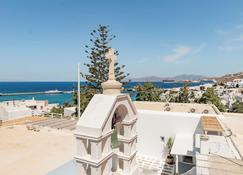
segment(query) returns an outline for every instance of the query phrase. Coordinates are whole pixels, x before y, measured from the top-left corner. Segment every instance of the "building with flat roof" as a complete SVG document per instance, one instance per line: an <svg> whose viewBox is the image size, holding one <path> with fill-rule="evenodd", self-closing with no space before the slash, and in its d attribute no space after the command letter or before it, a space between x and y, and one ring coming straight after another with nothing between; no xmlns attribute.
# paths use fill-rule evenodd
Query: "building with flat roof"
<svg viewBox="0 0 243 175"><path fill-rule="evenodd" d="M186 175L192 174L207 175L217 175L215 167L220 167L219 163L222 159L239 161L237 165L227 164L226 162L222 162L225 167L238 169L230 173L237 174L242 172L240 161L242 158L240 150L232 137L235 131L229 129L237 124L224 119L226 118L214 105L187 103L188 104L178 103L142 102L132 102L128 94L121 94L121 83L116 81L114 71L115 57L114 50L110 49L106 56L109 61L109 78L106 82L102 83L103 94L95 94L88 105L77 123L74 133L74 137L76 144L76 150L73 160L52 169L47 175L73 174L82 175L165 175L183 174Z"/></svg>
<svg viewBox="0 0 243 175"><path fill-rule="evenodd" d="M33 98L34 99L26 100L17 100L0 102L0 120L11 120L24 117L36 115L41 115L50 111L52 108L57 106L57 104L48 104L48 101L46 100L36 100Z"/></svg>
<svg viewBox="0 0 243 175"><path fill-rule="evenodd" d="M188 113L207 114L214 114L219 115L221 114L219 110L213 105L207 104L189 103L173 103L157 102L139 101L134 101L134 104L137 109L146 110L164 111L167 112L181 112Z"/></svg>
<svg viewBox="0 0 243 175"><path fill-rule="evenodd" d="M115 80L114 69L114 64L115 56L112 49L108 53L107 57L110 61L109 72L109 78L106 82L102 83L103 93L94 95L78 122L75 132L75 137L77 144L77 152L74 157L78 168L78 174L83 175L107 175L111 174L134 175L158 175L165 174L169 175L178 174L189 174L193 171L197 171L197 155L212 155L229 159L241 159L241 155L230 137L231 133L221 120L223 116L215 106L207 104L178 103L145 102L141 101L131 102L130 96L120 93L121 84ZM168 155L172 155L174 160L169 164L168 159ZM209 175L209 171L204 173Z"/></svg>

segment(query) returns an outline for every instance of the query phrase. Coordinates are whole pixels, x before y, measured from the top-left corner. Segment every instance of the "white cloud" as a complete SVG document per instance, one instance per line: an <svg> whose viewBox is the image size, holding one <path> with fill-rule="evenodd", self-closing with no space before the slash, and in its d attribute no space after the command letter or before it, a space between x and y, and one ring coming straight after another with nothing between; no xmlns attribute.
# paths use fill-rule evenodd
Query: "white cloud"
<svg viewBox="0 0 243 175"><path fill-rule="evenodd" d="M172 50L172 53L163 57L163 60L169 62L176 62L180 60L182 58L190 53L191 53L192 49L191 47L185 46L178 46Z"/></svg>

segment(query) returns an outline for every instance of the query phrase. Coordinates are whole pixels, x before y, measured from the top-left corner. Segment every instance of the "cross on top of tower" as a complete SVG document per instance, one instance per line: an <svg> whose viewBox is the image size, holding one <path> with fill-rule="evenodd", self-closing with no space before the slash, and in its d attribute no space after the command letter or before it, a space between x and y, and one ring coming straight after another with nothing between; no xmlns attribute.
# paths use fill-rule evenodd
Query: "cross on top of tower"
<svg viewBox="0 0 243 175"><path fill-rule="evenodd" d="M103 89L103 94L110 95L114 94L118 94L120 93L122 84L120 82L116 81L115 72L115 63L116 57L114 48L113 50L111 47L105 55L105 58L108 60L109 64L109 73L108 80L104 82L101 84Z"/></svg>
<svg viewBox="0 0 243 175"><path fill-rule="evenodd" d="M115 67L115 63L116 57L115 52L113 48L110 48L106 54L105 55L106 59L108 59L109 63L109 80L115 80L115 73L114 71Z"/></svg>

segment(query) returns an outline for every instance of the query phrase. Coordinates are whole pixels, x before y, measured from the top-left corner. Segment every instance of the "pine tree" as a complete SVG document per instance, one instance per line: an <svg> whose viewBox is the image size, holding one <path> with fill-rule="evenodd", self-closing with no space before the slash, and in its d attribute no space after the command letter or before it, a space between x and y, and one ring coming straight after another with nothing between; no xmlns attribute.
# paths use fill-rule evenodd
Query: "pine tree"
<svg viewBox="0 0 243 175"><path fill-rule="evenodd" d="M85 63L84 65L88 68L88 73L86 74L81 74L83 78L87 80L87 82L88 86L93 87L98 93L102 92L102 90L101 83L107 81L108 79L109 63L107 59L105 57L105 53L109 50L110 46L109 45L111 41L115 38L115 35L110 34L110 30L109 26L101 25L99 25L98 29L92 31L90 35L91 35L91 45L89 46L84 46L88 49L85 51L88 55L87 58L89 59L89 63ZM130 74L125 74L123 71L125 65L121 65L121 67L116 61L115 66L115 72L116 80L121 82L124 78L125 78ZM115 54L118 55L118 51L116 51Z"/></svg>
<svg viewBox="0 0 243 175"><path fill-rule="evenodd" d="M147 82L148 83L144 83L144 85L140 85L135 88L137 92L136 99L136 101L157 101L155 102L161 101L161 94L164 92L159 88L158 88L151 83Z"/></svg>
<svg viewBox="0 0 243 175"><path fill-rule="evenodd" d="M243 113L243 102L235 101L237 102L233 103L233 105L232 108L233 106L232 112L239 113Z"/></svg>
<svg viewBox="0 0 243 175"><path fill-rule="evenodd" d="M105 57L106 52L108 51L110 47L110 43L115 37L114 35L110 34L110 30L109 26L101 25L99 25L98 29L93 30L90 34L91 36L91 40L90 38L91 43L90 46L86 45L87 50L85 51L87 54L87 58L89 59L89 63L85 63L84 65L88 68L88 73L84 74L85 73L81 73L82 77L86 80L86 85L82 86L81 89L80 95L81 99L80 104L80 109L81 113L83 112L94 95L94 94L98 93L102 93L102 90L101 83L106 81L108 80L109 64L108 60ZM120 66L116 61L115 66L115 72L116 80L121 82L125 78L130 74L124 74L123 70L125 66L126 65L122 65ZM73 100L74 104L77 105L77 93L74 93ZM118 55L118 51L116 51L115 54Z"/></svg>
<svg viewBox="0 0 243 175"><path fill-rule="evenodd" d="M190 103L190 102L189 98L190 94L188 87L189 86L184 86L184 87L180 89L178 96L175 98L175 102L180 103Z"/></svg>
<svg viewBox="0 0 243 175"><path fill-rule="evenodd" d="M226 112L226 106L222 103L220 99L217 95L214 90L214 88L207 88L207 89L202 96L198 101L200 103L206 103L204 104L210 103L214 104L219 110L219 111L224 112Z"/></svg>

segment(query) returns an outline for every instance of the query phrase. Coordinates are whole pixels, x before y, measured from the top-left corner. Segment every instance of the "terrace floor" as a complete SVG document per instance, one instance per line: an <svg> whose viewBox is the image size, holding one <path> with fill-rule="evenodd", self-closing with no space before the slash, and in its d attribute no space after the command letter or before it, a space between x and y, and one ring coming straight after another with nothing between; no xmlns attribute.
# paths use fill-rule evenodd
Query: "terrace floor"
<svg viewBox="0 0 243 175"><path fill-rule="evenodd" d="M241 113L223 113L224 117L221 119L230 130L231 128L232 134L231 139L232 139L237 148L242 157L243 155L243 129L242 125L243 121L243 114Z"/></svg>
<svg viewBox="0 0 243 175"><path fill-rule="evenodd" d="M22 125L26 123L27 122L36 122L43 121L48 119L47 117L31 116L29 117L25 117L17 119L5 121L3 121L2 126L6 126L17 125Z"/></svg>
<svg viewBox="0 0 243 175"><path fill-rule="evenodd" d="M47 128L43 128L38 132L27 130L25 125L16 125L12 126L6 127L1 127L0 130L0 174L13 175L44 175L65 163L73 159L73 157L75 150L75 139L72 132L67 130L59 130Z"/></svg>

